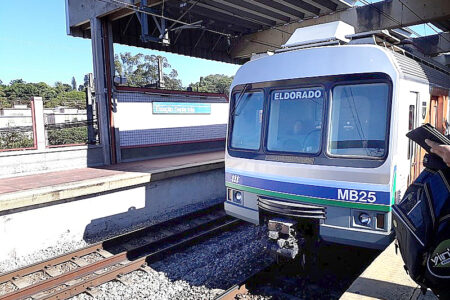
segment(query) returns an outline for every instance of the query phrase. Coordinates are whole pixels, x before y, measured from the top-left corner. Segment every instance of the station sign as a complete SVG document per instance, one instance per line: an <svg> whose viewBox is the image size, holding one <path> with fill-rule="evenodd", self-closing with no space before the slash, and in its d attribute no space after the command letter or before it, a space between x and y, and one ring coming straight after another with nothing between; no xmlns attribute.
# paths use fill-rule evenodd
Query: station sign
<svg viewBox="0 0 450 300"><path fill-rule="evenodd" d="M211 114L211 103L193 103L171 102L153 102L153 114Z"/></svg>

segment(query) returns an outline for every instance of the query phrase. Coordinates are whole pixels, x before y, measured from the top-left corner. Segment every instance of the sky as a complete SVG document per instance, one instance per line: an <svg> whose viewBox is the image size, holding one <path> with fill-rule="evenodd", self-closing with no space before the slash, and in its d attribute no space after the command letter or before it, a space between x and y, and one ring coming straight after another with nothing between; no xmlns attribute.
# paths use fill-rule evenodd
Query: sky
<svg viewBox="0 0 450 300"><path fill-rule="evenodd" d="M90 39L77 38L66 35L65 0L48 0L42 1L30 0L3 2L0 8L0 80L8 84L11 80L20 78L28 82L45 82L51 86L57 81L70 84L73 75L78 83L82 84L84 75L93 71L91 43ZM163 52L114 44L115 53L126 52L162 55L167 57L171 66L177 70L183 86L188 86L192 82L197 82L201 76L208 76L213 69L213 74L224 74L230 76L235 74L239 66Z"/></svg>
<svg viewBox="0 0 450 300"><path fill-rule="evenodd" d="M8 83L12 80L21 78L27 82L45 82L52 85L57 81L61 81L69 84L74 75L78 84L82 83L85 74L92 72L92 60L91 43L89 39L76 38L66 35L65 0L47 0L43 1L31 0L23 0L21 1L9 1L0 7L0 78L4 83ZM115 44L115 53L125 52L163 55L167 57L170 64L177 70L183 86L188 86L192 82L197 82L201 76L208 76L212 69L214 74L234 75L239 66L235 65L211 61L163 52ZM411 28L421 35L435 34L435 31L424 25L418 25ZM380 0L368 0L375 3Z"/></svg>

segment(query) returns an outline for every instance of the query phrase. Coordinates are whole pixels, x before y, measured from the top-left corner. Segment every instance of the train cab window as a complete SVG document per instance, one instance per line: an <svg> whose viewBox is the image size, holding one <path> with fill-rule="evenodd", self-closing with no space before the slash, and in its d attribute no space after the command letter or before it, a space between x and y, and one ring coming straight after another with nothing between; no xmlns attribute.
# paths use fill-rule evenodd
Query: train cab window
<svg viewBox="0 0 450 300"><path fill-rule="evenodd" d="M387 150L387 144L386 133L388 113L388 95L389 89L388 84L382 83L366 84L340 85L334 87L332 91L331 109L330 116L330 126L328 138L328 151L329 155L342 156L361 157L380 158L384 156Z"/></svg>
<svg viewBox="0 0 450 300"><path fill-rule="evenodd" d="M320 149L323 119L324 92L323 88L299 88L301 89L277 90L271 92L270 99L270 106L267 141L267 151L288 152L310 154L318 153Z"/></svg>
<svg viewBox="0 0 450 300"><path fill-rule="evenodd" d="M241 96L239 93L234 94L234 108L232 111L232 123L231 142L230 144L232 148L251 150L256 150L260 148L260 142L264 96L262 91L260 92L247 92Z"/></svg>

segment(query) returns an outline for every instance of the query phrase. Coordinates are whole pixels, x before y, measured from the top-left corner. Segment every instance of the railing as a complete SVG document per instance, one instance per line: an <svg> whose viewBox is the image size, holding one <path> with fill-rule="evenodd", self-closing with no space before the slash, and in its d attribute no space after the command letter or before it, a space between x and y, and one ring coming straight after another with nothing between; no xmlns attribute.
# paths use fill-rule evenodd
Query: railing
<svg viewBox="0 0 450 300"><path fill-rule="evenodd" d="M9 108L0 108L0 152L9 151L32 150L59 147L76 146L99 143L98 124L96 116L97 111L93 99L89 95L86 102L86 106L82 108L65 107L47 108L44 109L42 98L38 97L32 97L29 106L22 105Z"/></svg>
<svg viewBox="0 0 450 300"><path fill-rule="evenodd" d="M77 120L72 119L72 121L68 121L55 123L46 123L45 126L47 141L47 146L50 148L65 146L75 146L89 144L99 144L98 131L98 124L97 119L93 119ZM67 116L74 116L69 114L61 114L62 117ZM92 136L87 133L91 131L93 132ZM83 117L87 117L86 115Z"/></svg>
<svg viewBox="0 0 450 300"><path fill-rule="evenodd" d="M0 116L0 152L11 151L32 150L37 149L34 102L30 102L30 107L16 109L21 110L27 115L14 114L12 110L2 110L2 114Z"/></svg>

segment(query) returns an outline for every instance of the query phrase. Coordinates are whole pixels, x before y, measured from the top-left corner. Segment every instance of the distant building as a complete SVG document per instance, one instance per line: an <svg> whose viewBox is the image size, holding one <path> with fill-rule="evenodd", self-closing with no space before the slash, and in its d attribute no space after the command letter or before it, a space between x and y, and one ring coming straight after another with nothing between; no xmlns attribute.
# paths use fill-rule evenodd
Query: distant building
<svg viewBox="0 0 450 300"><path fill-rule="evenodd" d="M25 127L32 126L32 118L31 109L26 105L14 105L14 108L4 108L0 109L0 128L17 127ZM71 108L62 106L60 106L50 109L44 109L44 120L46 124L56 124L69 123L83 121L87 121L87 114L86 110L80 110L75 108Z"/></svg>
<svg viewBox="0 0 450 300"><path fill-rule="evenodd" d="M17 127L21 127L32 126L32 122L31 109L26 106L28 105L14 105L14 108L4 108L0 109L0 128Z"/></svg>
<svg viewBox="0 0 450 300"><path fill-rule="evenodd" d="M74 108L70 108L62 106L58 106L51 110L46 109L44 112L45 116L45 120L46 124L54 124L69 123L83 121L87 121L87 111Z"/></svg>

